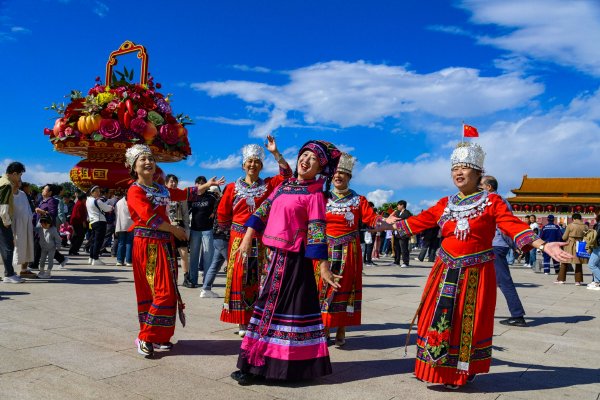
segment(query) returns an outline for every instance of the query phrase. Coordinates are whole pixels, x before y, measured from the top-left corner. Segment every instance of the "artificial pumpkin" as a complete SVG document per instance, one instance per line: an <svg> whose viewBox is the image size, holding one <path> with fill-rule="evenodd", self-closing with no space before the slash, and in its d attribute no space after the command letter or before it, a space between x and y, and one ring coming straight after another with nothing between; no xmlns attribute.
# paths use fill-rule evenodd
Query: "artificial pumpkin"
<svg viewBox="0 0 600 400"><path fill-rule="evenodd" d="M81 116L77 123L77 127L79 131L83 134L89 134L94 132L98 130L102 119L101 115L95 114L87 116Z"/></svg>

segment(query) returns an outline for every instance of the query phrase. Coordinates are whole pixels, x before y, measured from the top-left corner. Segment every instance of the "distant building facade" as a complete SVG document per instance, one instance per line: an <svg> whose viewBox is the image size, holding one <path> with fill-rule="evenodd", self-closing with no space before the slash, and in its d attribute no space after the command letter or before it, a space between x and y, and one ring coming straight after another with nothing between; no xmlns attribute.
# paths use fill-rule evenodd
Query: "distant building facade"
<svg viewBox="0 0 600 400"><path fill-rule="evenodd" d="M571 221L571 215L576 212L580 213L585 221L592 222L600 211L600 177L580 178L530 178L524 174L520 188L511 190L516 196L507 198L516 216L537 215L539 225L546 224L546 217L550 214L555 215L555 223L565 225Z"/></svg>

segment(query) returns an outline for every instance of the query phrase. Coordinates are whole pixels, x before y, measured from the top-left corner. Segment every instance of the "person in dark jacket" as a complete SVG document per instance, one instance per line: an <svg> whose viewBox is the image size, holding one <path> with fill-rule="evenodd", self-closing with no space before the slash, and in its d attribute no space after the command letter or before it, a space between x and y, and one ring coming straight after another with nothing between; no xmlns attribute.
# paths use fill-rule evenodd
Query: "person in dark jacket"
<svg viewBox="0 0 600 400"><path fill-rule="evenodd" d="M79 249L80 249L86 234L88 226L88 220L86 202L87 196L84 192L80 192L77 196L77 202L74 204L70 219L70 223L74 231L71 241L71 246L69 251L69 255L75 256L79 255Z"/></svg>
<svg viewBox="0 0 600 400"><path fill-rule="evenodd" d="M548 223L541 229L540 238L547 242L562 242L562 233L561 227L554 223L555 218L552 214L547 216ZM560 266L559 262L553 259L545 253L543 253L543 271L547 276L550 272L550 266L551 262L553 263L555 272L557 275L559 272Z"/></svg>
<svg viewBox="0 0 600 400"><path fill-rule="evenodd" d="M410 249L409 251L410 236L402 237L396 232L394 232L393 242L394 250L394 263L392 264L398 265L402 268L408 267L409 265ZM406 209L407 203L405 200L400 200L397 204L397 209L398 210L394 211L395 216L403 220L413 215L412 213ZM402 258L402 263L400 266L400 261Z"/></svg>

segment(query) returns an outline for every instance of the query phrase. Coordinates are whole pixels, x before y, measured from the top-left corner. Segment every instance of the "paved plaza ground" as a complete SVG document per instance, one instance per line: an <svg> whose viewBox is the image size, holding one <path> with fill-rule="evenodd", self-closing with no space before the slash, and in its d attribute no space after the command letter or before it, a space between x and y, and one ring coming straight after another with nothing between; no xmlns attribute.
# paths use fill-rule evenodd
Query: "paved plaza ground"
<svg viewBox="0 0 600 400"><path fill-rule="evenodd" d="M349 329L347 344L343 349L330 348L333 374L319 380L294 384L269 382L243 388L229 377L235 367L240 341L233 326L219 321L222 299L199 299L199 289L180 288L187 307L187 327L178 326L173 340L176 344L172 352L160 352L155 359L147 360L138 355L133 344L138 328L131 268L109 266L93 267L86 265L84 256L72 258L67 271L54 271L51 281L31 280L24 284L0 284L0 400L23 399L300 399L478 399L600 399L600 292L575 286L571 274L566 285L552 285L555 278L518 266L511 270L526 311L529 328L510 328L497 323L508 315L506 303L499 291L496 316L492 372L480 376L460 392L449 392L441 386L419 382L413 375L415 348L412 344L405 359L403 347L411 318L417 306L430 264L413 261L411 268L403 269L391 265L391 259L385 258L375 267L367 267L364 278L363 325ZM224 291L224 275L219 273L214 291L221 295Z"/></svg>

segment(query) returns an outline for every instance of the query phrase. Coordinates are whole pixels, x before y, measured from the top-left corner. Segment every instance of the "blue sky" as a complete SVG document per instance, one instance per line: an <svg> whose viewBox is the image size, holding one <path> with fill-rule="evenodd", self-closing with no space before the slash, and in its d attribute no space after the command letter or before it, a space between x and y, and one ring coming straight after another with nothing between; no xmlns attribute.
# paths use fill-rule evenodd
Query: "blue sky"
<svg viewBox="0 0 600 400"><path fill-rule="evenodd" d="M147 46L151 71L166 93L173 93L173 111L189 114L196 123L188 129L193 155L187 161L162 165L163 171L178 174L185 185L199 175L224 175L230 181L241 175L240 147L247 143L261 143L266 133L273 131L284 154L291 162L304 141L314 138L329 140L359 158L350 186L377 202L406 199L415 212L454 190L449 176L449 153L460 138L462 121L478 127L481 137L477 140L487 152L486 170L499 178L502 194L520 185L522 176L597 176L600 129L600 48L595 43L600 36L600 2L579 0L367 1L125 1L68 0L12 1L0 0L0 25L1 83L4 95L0 97L2 144L0 148L0 168L12 159L24 162L28 168L24 179L37 183L65 180L78 158L54 152L42 129L52 126L55 116L44 108L75 89L88 91L97 76L104 76L106 58L126 39ZM274 173L274 162L269 161L264 176Z"/></svg>

